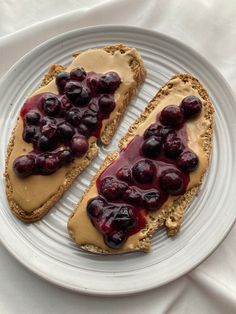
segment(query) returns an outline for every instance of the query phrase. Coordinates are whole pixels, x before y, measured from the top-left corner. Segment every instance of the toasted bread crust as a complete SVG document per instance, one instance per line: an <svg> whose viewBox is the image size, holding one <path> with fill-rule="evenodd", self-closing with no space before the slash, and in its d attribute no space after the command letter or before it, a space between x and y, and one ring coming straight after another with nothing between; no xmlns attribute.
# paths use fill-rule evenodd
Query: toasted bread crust
<svg viewBox="0 0 236 314"><path fill-rule="evenodd" d="M15 130L13 130L8 146L7 153L5 171L6 189L6 193L10 208L15 215L20 219L26 222L33 222L41 219L62 196L66 190L70 187L73 182L87 166L88 166L98 153L99 149L95 143L91 144L88 151L82 160L79 166L73 165L71 169L67 174L64 181L55 194L50 197L44 204L30 213L27 212L15 202L12 196L13 192L13 188L7 171L7 167L12 150L14 146ZM136 50L125 46L121 44L115 44L117 45L112 45L101 48L109 53L114 54L115 51L120 51L122 54L129 50L132 57L129 65L133 73L136 86L125 95L123 105L120 110L116 112L116 116L111 122L103 131L101 135L101 141L107 145L111 140L122 116L127 106L130 102L132 98L136 93L138 89L143 82L146 76L146 71L142 60ZM55 64L50 67L48 74L46 73L39 87L46 85L52 80L53 80L58 73L63 71L67 68L62 65ZM79 55L79 52L74 54L74 56Z"/></svg>
<svg viewBox="0 0 236 314"><path fill-rule="evenodd" d="M189 74L178 74L173 77L163 86L149 103L145 110L139 117L130 127L128 131L120 141L119 145L120 149L125 148L135 135L135 133L140 124L144 122L150 114L158 105L163 97L164 97L171 91L172 85L170 81L176 78L180 78L184 82L189 82L194 90L195 88L205 101L204 108L204 117L208 120L209 124L202 135L203 143L202 147L206 155L208 162L211 154L214 123L214 108L210 100L208 93L197 79ZM198 185L188 190L185 194L178 197L174 202L172 206L163 206L160 211L160 214L156 217L150 216L150 220L143 231L145 235L139 242L137 246L131 250L125 251L123 249L122 253L134 251L148 251L150 248L150 239L157 229L159 229L162 225L166 227L169 236L174 236L180 229L183 216L186 210L195 196L198 194L200 186L201 186L204 174L203 174ZM119 152L113 152L108 154L104 162L95 176L84 195L88 192L91 187L95 184L97 179L103 170L114 160L119 156ZM91 244L85 244L79 247L92 253L103 254L116 254L107 250L104 250ZM83 197L80 202L76 207L70 218L71 219L76 211L78 210L83 199ZM68 228L69 233L72 239L75 240L72 231Z"/></svg>

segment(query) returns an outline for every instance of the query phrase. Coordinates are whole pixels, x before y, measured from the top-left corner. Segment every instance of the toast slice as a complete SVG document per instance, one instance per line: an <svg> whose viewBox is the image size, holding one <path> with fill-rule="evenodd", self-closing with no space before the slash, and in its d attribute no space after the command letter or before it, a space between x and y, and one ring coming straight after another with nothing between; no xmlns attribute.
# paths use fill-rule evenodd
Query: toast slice
<svg viewBox="0 0 236 314"><path fill-rule="evenodd" d="M120 152L112 152L108 154L100 169L93 179L89 187L69 219L68 224L68 231L70 236L81 249L94 253L103 254L117 254L138 251L149 251L150 247L150 240L153 234L161 227L165 227L169 236L174 236L180 229L184 214L186 210L198 192L202 183L203 177L208 167L212 146L214 122L214 108L211 102L207 91L198 80L189 74L178 74L171 78L157 93L149 103L145 110L129 129L127 133L120 141ZM138 135L142 135L146 128L156 121L155 119L162 109L171 104L179 104L183 98L190 95L198 96L202 103L202 109L197 118L191 119L186 122L188 138L188 146L198 155L199 163L197 169L189 174L190 179L185 194L174 196L170 195L165 203L157 211L148 211L146 215L146 223L144 227L136 233L129 236L124 244L117 249L112 248L105 243L102 233L96 229L87 214L87 205L90 200L98 195L98 190L96 184L99 177L108 166L113 164L125 150L130 142Z"/></svg>
<svg viewBox="0 0 236 314"><path fill-rule="evenodd" d="M89 147L87 151L83 156L77 157L68 165L62 167L55 172L49 175L32 175L22 178L17 176L13 170L13 164L16 157L20 156L32 151L33 143L27 143L22 139L23 127L23 118L19 115L15 128L12 133L8 146L7 153L5 171L6 193L10 208L15 215L20 219L26 222L31 222L36 221L43 217L49 210L61 197L79 175L91 162L98 153L97 138L94 136L89 137ZM138 52L134 48L130 48L122 44L116 44L98 48L90 49L86 51L74 53L74 57L72 62L67 68L58 64L52 65L48 73L45 74L41 84L32 96L38 95L42 93L51 92L58 95L55 79L56 75L61 72L69 72L78 67L88 71L102 74L110 71L114 71L120 75L121 82L114 94L115 104L116 106L109 116L103 119L98 140L106 145L110 142L122 116L131 100L143 82L146 76L146 71L142 60Z"/></svg>

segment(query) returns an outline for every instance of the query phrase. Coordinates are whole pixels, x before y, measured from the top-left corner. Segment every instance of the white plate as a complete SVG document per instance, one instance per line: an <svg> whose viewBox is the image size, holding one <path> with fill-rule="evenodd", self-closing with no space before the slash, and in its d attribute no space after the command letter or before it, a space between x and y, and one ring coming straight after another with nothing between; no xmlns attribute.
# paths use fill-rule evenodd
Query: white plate
<svg viewBox="0 0 236 314"><path fill-rule="evenodd" d="M231 90L217 70L198 54L181 43L159 33L131 27L102 26L72 31L51 39L33 50L16 63L2 80L0 86L0 111L1 138L0 149L1 161L0 165L1 177L0 193L1 209L0 232L2 242L17 259L35 273L48 280L61 286L84 293L106 295L117 295L134 293L160 286L188 272L206 258L226 236L235 221L236 212L234 207L236 203L235 182L236 116L235 101ZM156 92L172 75L181 72L190 72L206 86L216 109L216 125L215 140L210 169L201 192L187 211L181 232L174 238L168 238L164 230L159 231L152 239L152 251L148 254L139 253L117 256L99 256L88 254L79 250L68 237L66 226L67 220L74 206L80 198L108 151L116 148L119 140ZM21 105L37 86L44 73L52 63L70 64L72 52L116 42L122 42L130 46L136 47L143 57L148 73L147 79L137 97L130 106L110 146L102 148L99 155L88 169L78 178L71 188L45 218L39 222L27 225L21 222L11 214L6 200L3 176L4 166L4 158L9 137Z"/></svg>

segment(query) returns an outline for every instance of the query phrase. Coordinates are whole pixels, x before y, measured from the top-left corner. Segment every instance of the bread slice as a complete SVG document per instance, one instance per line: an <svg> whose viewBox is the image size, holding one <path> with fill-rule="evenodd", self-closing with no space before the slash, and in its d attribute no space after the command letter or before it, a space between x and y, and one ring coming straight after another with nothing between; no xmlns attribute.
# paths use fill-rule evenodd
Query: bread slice
<svg viewBox="0 0 236 314"><path fill-rule="evenodd" d="M142 134L148 125L154 122L157 113L167 105L174 103L165 102L166 98L171 100L179 95L177 99L181 101L181 91L184 97L189 95L189 91L197 96L201 99L203 105L201 115L199 119L197 132L192 132L189 140L189 145L191 149L191 135L198 140L199 152L201 152L199 167L198 180L191 179L193 183L187 190L185 194L175 197L169 197L169 201L165 203L160 209L155 212L149 212L147 222L145 228L134 235L130 236L121 248L117 250L112 249L104 243L102 235L92 224L86 213L86 205L89 199L97 195L96 180L106 167L119 157L119 152L113 152L109 153L97 174L96 174L87 190L80 202L76 207L68 222L68 231L71 238L79 245L81 249L94 253L105 254L117 254L138 251L148 251L150 248L150 240L153 234L162 226L166 227L169 236L174 236L180 229L184 214L186 210L198 192L202 183L203 177L208 165L212 147L213 132L214 124L214 108L211 102L207 91L198 80L189 74L178 74L171 78L157 93L149 103L145 110L129 129L127 133L120 141L119 146L121 150L127 147L130 141L138 134ZM190 132L190 124L196 123L194 120L187 123L187 128ZM204 163L205 167L200 165Z"/></svg>
<svg viewBox="0 0 236 314"><path fill-rule="evenodd" d="M20 219L26 222L31 222L36 221L43 217L56 202L61 198L63 194L71 185L75 179L91 162L97 154L99 150L96 138L89 140L89 148L86 154L80 158L76 158L74 162L64 168L64 176L57 175L60 169L53 174L48 176L31 176L26 178L18 179L22 185L27 184L28 180L27 196L34 198L30 194L35 185L34 183L36 179L39 186L39 195L46 186L50 187L56 183L56 185L53 192L36 205L29 208L19 203L14 197L15 187L12 181L14 174L10 174L12 170L12 155L16 146L27 146L22 149L21 154L26 150L28 151L32 150L32 145L23 143L22 133L18 135L16 131L23 119L19 116L17 121L17 125L13 131L8 145L5 170L6 193L10 208L15 215ZM116 44L98 48L90 49L84 52L75 52L72 64L80 57L80 66L85 68L88 72L94 69L86 69L86 65L83 67L83 56L88 52L95 56L98 52L108 58L115 57L112 60L118 56L121 63L122 60L131 73L132 79L132 84L126 89L125 94L120 96L120 105L112 113L109 118L103 121L100 138L103 144L107 145L111 140L115 132L121 118L132 98L136 93L146 76L146 71L142 60L138 52L134 48L130 48L122 44ZM55 85L55 77L59 72L66 71L66 67L56 64L50 67L49 72L45 74L41 84L38 89L33 95L37 93L46 91L49 84L53 89ZM112 61L111 70L116 61ZM93 60L89 66L92 68ZM71 70L72 65L67 70ZM106 59L102 62L106 63ZM37 198L37 192L35 194ZM26 201L24 199L22 203Z"/></svg>

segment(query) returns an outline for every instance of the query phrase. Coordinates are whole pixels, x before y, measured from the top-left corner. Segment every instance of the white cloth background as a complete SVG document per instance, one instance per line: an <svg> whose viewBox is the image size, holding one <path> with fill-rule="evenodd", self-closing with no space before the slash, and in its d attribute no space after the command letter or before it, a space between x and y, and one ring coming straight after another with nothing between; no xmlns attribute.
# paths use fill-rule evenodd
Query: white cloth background
<svg viewBox="0 0 236 314"><path fill-rule="evenodd" d="M232 0L225 1L217 0L122 0L39 0L0 0L0 75L4 74L21 56L40 43L60 33L77 28L101 24L118 24L139 26L159 31L182 41L204 55L225 77L233 88L236 89L236 2ZM12 314L19 313L30 314L55 313L59 314L88 313L131 313L138 313L157 314L162 313L215 314L222 313L227 314L236 313L236 227L234 227L226 239L211 256L191 273L163 287L134 296L114 298L106 298L86 296L70 292L54 286L31 273L20 264L8 253L0 243L0 314Z"/></svg>

